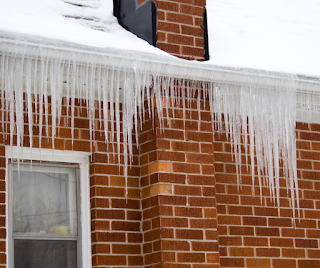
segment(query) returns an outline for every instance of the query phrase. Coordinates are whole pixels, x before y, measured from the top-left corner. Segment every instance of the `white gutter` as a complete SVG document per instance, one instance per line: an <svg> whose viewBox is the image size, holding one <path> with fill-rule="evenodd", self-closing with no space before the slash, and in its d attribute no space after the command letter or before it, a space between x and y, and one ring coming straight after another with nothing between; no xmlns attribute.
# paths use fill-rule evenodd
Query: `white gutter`
<svg viewBox="0 0 320 268"><path fill-rule="evenodd" d="M85 64L92 64L103 65L117 69L121 69L134 71L138 70L150 72L151 75L156 73L160 76L165 76L190 80L211 82L237 85L261 87L290 88L303 92L308 91L316 93L320 93L320 78L308 77L285 73L269 72L264 70L233 68L218 66L203 62L183 60L169 55L159 55L135 51L123 50L112 48L104 48L90 47L68 42L24 35L20 34L16 36L11 33L0 31L0 44L7 44L0 54L7 53L18 54L22 52L24 47L34 48L34 53L27 56L32 57L38 57L41 51L45 49L49 49L57 52L56 56L59 57L59 52L69 52L76 53L76 60ZM17 50L17 46L21 46L21 51Z"/></svg>

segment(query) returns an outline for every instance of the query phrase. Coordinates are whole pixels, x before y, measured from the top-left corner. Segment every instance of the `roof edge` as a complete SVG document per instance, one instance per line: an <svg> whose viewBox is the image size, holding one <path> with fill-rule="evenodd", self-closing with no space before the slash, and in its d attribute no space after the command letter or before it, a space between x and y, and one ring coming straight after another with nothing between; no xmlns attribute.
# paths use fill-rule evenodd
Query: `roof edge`
<svg viewBox="0 0 320 268"><path fill-rule="evenodd" d="M12 53L16 54L21 53L16 49L19 47L23 50L24 47L34 48L34 55L28 55L36 57L43 49L55 51L71 52L75 54L78 61L88 64L94 63L116 68L121 68L136 71L137 69L154 74L182 79L237 85L260 87L267 87L290 88L303 92L308 91L316 93L320 93L320 78L316 77L310 77L293 74L245 68L236 68L213 65L207 62L189 61L172 56L164 52L157 54L153 54L144 52L124 50L108 47L102 48L96 47L92 47L70 42L40 37L0 31L0 44L7 44L0 53Z"/></svg>

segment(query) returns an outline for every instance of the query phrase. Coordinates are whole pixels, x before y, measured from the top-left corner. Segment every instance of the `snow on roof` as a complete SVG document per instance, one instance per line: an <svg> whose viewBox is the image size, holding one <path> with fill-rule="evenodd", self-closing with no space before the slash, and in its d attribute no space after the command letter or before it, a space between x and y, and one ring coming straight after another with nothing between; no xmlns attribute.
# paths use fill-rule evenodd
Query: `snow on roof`
<svg viewBox="0 0 320 268"><path fill-rule="evenodd" d="M320 77L320 1L316 0L244 0L240 1L236 0L207 0L210 54L212 64L219 65L237 67L245 67L280 72L285 72L311 76Z"/></svg>
<svg viewBox="0 0 320 268"><path fill-rule="evenodd" d="M210 61L205 64L237 68L246 68L259 69L274 72L281 72L298 74L315 77L320 77L320 2L316 0L256 0L207 0L210 57ZM122 50L130 50L149 53L157 55L167 55L162 51L153 47L144 41L120 27L112 13L112 0L12 0L8 1L0 0L1 5L0 14L0 38L2 33L8 32L17 36L21 34L71 42L96 48L114 48Z"/></svg>
<svg viewBox="0 0 320 268"><path fill-rule="evenodd" d="M0 0L0 30L18 35L20 34L54 39L100 48L110 47L125 50L133 50L158 54L165 54L164 52L151 46L145 41L124 29L118 24L117 20L113 15L113 4L112 0L33 0L12 0L8 1L4 0Z"/></svg>

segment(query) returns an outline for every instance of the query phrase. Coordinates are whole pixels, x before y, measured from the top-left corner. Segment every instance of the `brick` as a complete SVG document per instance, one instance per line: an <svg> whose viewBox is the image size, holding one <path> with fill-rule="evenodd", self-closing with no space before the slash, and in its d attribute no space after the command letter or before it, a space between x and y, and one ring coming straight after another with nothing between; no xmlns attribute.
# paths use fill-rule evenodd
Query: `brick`
<svg viewBox="0 0 320 268"><path fill-rule="evenodd" d="M272 248L256 248L256 255L259 257L280 257L280 249Z"/></svg>
<svg viewBox="0 0 320 268"><path fill-rule="evenodd" d="M199 132L193 131L187 131L186 134L186 140L189 141L194 141L203 142L212 143L213 141L213 135L210 133Z"/></svg>
<svg viewBox="0 0 320 268"><path fill-rule="evenodd" d="M91 229L97 231L110 230L110 222L108 221L104 221L98 220L100 221L92 221L91 225Z"/></svg>
<svg viewBox="0 0 320 268"><path fill-rule="evenodd" d="M174 34L167 33L167 41L168 43L179 44L187 45L192 46L194 45L194 38L189 36Z"/></svg>
<svg viewBox="0 0 320 268"><path fill-rule="evenodd" d="M309 268L316 268L320 267L320 260L298 260L298 268L304 268L308 267Z"/></svg>
<svg viewBox="0 0 320 268"><path fill-rule="evenodd" d="M102 265L106 266L106 265L110 266L111 265L126 265L126 256L117 256L111 255L113 256L101 255L97 255L96 257L95 255L96 261L96 262L98 265Z"/></svg>
<svg viewBox="0 0 320 268"><path fill-rule="evenodd" d="M215 185L215 181L214 176L210 176L192 175L188 175L188 183L194 185L202 185L200 186L207 185Z"/></svg>
<svg viewBox="0 0 320 268"><path fill-rule="evenodd" d="M192 241L191 243L192 247L192 250L197 251L218 251L218 242L196 242Z"/></svg>
<svg viewBox="0 0 320 268"><path fill-rule="evenodd" d="M216 197L217 203L224 204L239 204L239 196L233 195L217 195Z"/></svg>
<svg viewBox="0 0 320 268"><path fill-rule="evenodd" d="M202 229L207 228L205 229L212 228L217 228L217 223L216 219L190 219L190 227L193 228L200 228Z"/></svg>
<svg viewBox="0 0 320 268"><path fill-rule="evenodd" d="M296 220L295 224L297 226L295 227L306 228L316 228L316 221L314 220L306 220L300 219L302 220ZM310 213L310 217L312 217L312 214L314 213ZM307 211L305 211L305 214L307 214Z"/></svg>
<svg viewBox="0 0 320 268"><path fill-rule="evenodd" d="M150 177L150 181L153 185L153 183L162 182L167 182L181 184L185 184L186 179L186 175L181 174L167 173L158 173L156 174L152 174Z"/></svg>
<svg viewBox="0 0 320 268"><path fill-rule="evenodd" d="M320 238L320 230L306 230L306 236L309 238Z"/></svg>
<svg viewBox="0 0 320 268"><path fill-rule="evenodd" d="M296 265L296 260L288 259L273 259L272 261L273 267L278 268L285 268L283 267L290 268L294 268L298 267Z"/></svg>
<svg viewBox="0 0 320 268"><path fill-rule="evenodd" d="M282 228L281 233L282 231L282 236L285 237L305 237L305 230L303 229L294 229Z"/></svg>
<svg viewBox="0 0 320 268"><path fill-rule="evenodd" d="M224 216L220 215L218 216L218 220L219 226L221 223L221 225L225 224L230 225L241 225L241 217L239 216Z"/></svg>
<svg viewBox="0 0 320 268"><path fill-rule="evenodd" d="M244 237L244 245L247 246L268 246L268 239L266 238L249 237L248 237Z"/></svg>
<svg viewBox="0 0 320 268"><path fill-rule="evenodd" d="M95 191L92 194L96 196L100 196L107 197L105 196L116 197L124 197L124 190L123 188L107 187L96 187L94 188L90 188Z"/></svg>
<svg viewBox="0 0 320 268"><path fill-rule="evenodd" d="M174 193L177 195L201 195L201 187L189 186L185 186L175 185L174 188Z"/></svg>
<svg viewBox="0 0 320 268"><path fill-rule="evenodd" d="M269 259L253 258L255 259L251 258L246 259L247 267L271 267L271 260Z"/></svg>
<svg viewBox="0 0 320 268"><path fill-rule="evenodd" d="M194 263L201 262L205 262L205 254L203 253L179 253L177 254L178 262L189 262Z"/></svg>
<svg viewBox="0 0 320 268"><path fill-rule="evenodd" d="M163 151L157 151L158 160L164 160L180 162L184 162L185 160L185 153Z"/></svg>
<svg viewBox="0 0 320 268"><path fill-rule="evenodd" d="M292 221L291 219L277 218L270 218L268 219L269 225L269 226L273 226L286 227L291 227L292 225Z"/></svg>
<svg viewBox="0 0 320 268"><path fill-rule="evenodd" d="M229 214L246 215L253 215L253 209L252 207L238 206L233 206L229 205L228 208L228 212Z"/></svg>
<svg viewBox="0 0 320 268"><path fill-rule="evenodd" d="M221 256L220 261L221 267L245 267L244 264L244 259L242 258L222 258Z"/></svg>
<svg viewBox="0 0 320 268"><path fill-rule="evenodd" d="M180 207L176 207L175 210L175 215L177 216L194 217L202 217L202 209L200 208L181 207Z"/></svg>
<svg viewBox="0 0 320 268"><path fill-rule="evenodd" d="M116 230L131 231L139 231L140 229L140 222L124 221L113 221L111 227L112 225L112 230Z"/></svg>
<svg viewBox="0 0 320 268"><path fill-rule="evenodd" d="M295 239L295 245L296 247L309 248L317 248L318 246L318 242L317 240L307 239Z"/></svg>
<svg viewBox="0 0 320 268"><path fill-rule="evenodd" d="M179 7L178 3L173 2L169 1L158 1L157 4L158 9L163 10L170 11L174 11L179 12Z"/></svg>
<svg viewBox="0 0 320 268"><path fill-rule="evenodd" d="M107 254L105 253L110 253L110 245L106 244L95 244L92 246L92 250L93 254L98 253L102 253Z"/></svg>
<svg viewBox="0 0 320 268"><path fill-rule="evenodd" d="M125 233L107 232L102 232L100 233L94 233L93 238L93 242L97 241L106 242L125 242Z"/></svg>
<svg viewBox="0 0 320 268"><path fill-rule="evenodd" d="M303 249L294 249L290 248L290 249L283 248L282 251L282 255L283 257L298 258L305 258L305 250Z"/></svg>
<svg viewBox="0 0 320 268"><path fill-rule="evenodd" d="M185 241L177 241L171 240L173 241L167 240L162 240L161 243L161 249L164 250L179 250L188 251L190 250L190 246L189 242Z"/></svg>
<svg viewBox="0 0 320 268"><path fill-rule="evenodd" d="M228 174L221 174L217 173L215 177L216 178L216 182L219 183L223 183L236 184L237 182L237 177L236 175ZM215 155L216 157L216 154Z"/></svg>
<svg viewBox="0 0 320 268"><path fill-rule="evenodd" d="M161 226L168 227L188 227L188 219L186 218L160 218Z"/></svg>
<svg viewBox="0 0 320 268"><path fill-rule="evenodd" d="M92 210L91 213L95 215L96 218L107 219L125 219L125 212L122 210L102 210L98 209L100 210Z"/></svg>
<svg viewBox="0 0 320 268"><path fill-rule="evenodd" d="M225 237L221 236L219 238L219 245L227 245L238 246L242 245L242 241L241 237L237 237L229 236Z"/></svg>
<svg viewBox="0 0 320 268"><path fill-rule="evenodd" d="M159 203L160 204L177 205L186 205L186 197L182 196L160 196L158 197Z"/></svg>
<svg viewBox="0 0 320 268"><path fill-rule="evenodd" d="M149 187L142 189L142 198L147 198L151 196L162 195L171 195L172 193L172 185L170 184L156 184Z"/></svg>
<svg viewBox="0 0 320 268"><path fill-rule="evenodd" d="M189 25L193 25L193 17L191 15L187 15L174 13L168 12L167 15L167 21L170 22L175 22ZM191 53L190 55L192 55Z"/></svg>
<svg viewBox="0 0 320 268"><path fill-rule="evenodd" d="M116 254L140 254L141 252L141 247L140 245L136 245L118 244L113 244L112 247L112 252Z"/></svg>
<svg viewBox="0 0 320 268"><path fill-rule="evenodd" d="M266 218L258 217L243 217L243 224L246 225L264 226L267 226L267 220Z"/></svg>
<svg viewBox="0 0 320 268"><path fill-rule="evenodd" d="M203 30L199 27L189 26L185 25L181 25L181 33L184 34L194 36L202 37L203 35Z"/></svg>
<svg viewBox="0 0 320 268"><path fill-rule="evenodd" d="M293 247L293 239L283 238L270 238L270 246L283 247Z"/></svg>
<svg viewBox="0 0 320 268"><path fill-rule="evenodd" d="M317 250L307 250L307 256L310 258L315 258L320 259L320 251L319 249Z"/></svg>
<svg viewBox="0 0 320 268"><path fill-rule="evenodd" d="M177 163L172 163L172 170L173 172L188 173L200 173L200 166L199 164L195 164Z"/></svg>
<svg viewBox="0 0 320 268"><path fill-rule="evenodd" d="M240 256L249 257L254 256L254 250L253 248L237 247L231 247L229 248L230 252L230 256L234 257L236 256Z"/></svg>
<svg viewBox="0 0 320 268"><path fill-rule="evenodd" d="M186 230L180 229L182 230L177 229L179 230L176 230L176 237L180 239L195 239L200 240L198 239L203 239L203 234L202 230Z"/></svg>
<svg viewBox="0 0 320 268"><path fill-rule="evenodd" d="M252 227L242 227L230 226L229 229L230 235L245 235L249 236L254 235L254 228Z"/></svg>
<svg viewBox="0 0 320 268"><path fill-rule="evenodd" d="M213 198L201 197L190 197L188 198L190 206L194 206L207 207L214 207L215 205L215 200Z"/></svg>
<svg viewBox="0 0 320 268"><path fill-rule="evenodd" d="M143 264L143 257L141 256L128 256L128 265L131 266L142 266Z"/></svg>
<svg viewBox="0 0 320 268"><path fill-rule="evenodd" d="M203 154L191 153L187 153L187 161L193 163L199 163L210 164L214 164L214 157L213 155Z"/></svg>
<svg viewBox="0 0 320 268"><path fill-rule="evenodd" d="M185 142L171 141L171 147L173 151L193 152L199 152L199 143L195 142Z"/></svg>
<svg viewBox="0 0 320 268"><path fill-rule="evenodd" d="M241 195L240 200L241 205L257 205L257 206L261 205L261 202L260 197L246 196L242 196Z"/></svg>
<svg viewBox="0 0 320 268"><path fill-rule="evenodd" d="M181 4L181 12L185 14L189 14L197 16L202 17L202 15L204 11L203 7L198 7L191 5L189 5Z"/></svg>

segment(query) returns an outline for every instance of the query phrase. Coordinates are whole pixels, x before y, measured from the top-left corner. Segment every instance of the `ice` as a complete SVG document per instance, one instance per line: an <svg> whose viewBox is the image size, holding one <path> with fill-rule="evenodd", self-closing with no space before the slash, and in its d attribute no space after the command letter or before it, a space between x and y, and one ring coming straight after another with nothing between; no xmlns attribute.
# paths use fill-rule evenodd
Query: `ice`
<svg viewBox="0 0 320 268"><path fill-rule="evenodd" d="M3 135L11 146L16 142L22 157L24 125L28 124L29 146L33 147L33 127L39 126L39 146L41 147L41 133L52 140L52 149L59 134L63 101L66 96L67 117L71 117L70 124L72 143L74 139L75 105L76 99L83 99L82 108L87 110L90 133L90 150L94 151L93 143L97 129L104 131L106 143L110 143L115 158L124 168L124 177L128 176L127 172L133 158L133 132L137 133L141 130L145 112L149 112L150 117L158 116L161 128L163 127L164 113L169 106L182 105L184 116L191 100L197 101L197 109L200 115L203 98L208 99L213 124L218 131L226 131L232 145L237 169L238 184L241 185L241 169L243 165L251 166L252 182L258 177L261 194L263 185L268 185L273 201L279 205L280 197L280 172L283 171L291 197L293 209L299 207L296 158L296 148L295 125L297 107L296 103L300 103L307 115L316 108L319 98L319 93L299 90L307 85L294 75L281 76L255 71L246 70L242 73L231 70L214 68L201 68L195 62L185 66L166 63L123 57L113 57L107 54L95 54L85 51L69 50L47 47L38 48L31 45L0 42L1 101ZM39 114L39 119L33 116L34 112ZM7 130L5 121L10 122ZM153 114L155 104L157 114ZM247 163L242 163L244 155ZM22 115L25 109L28 116ZM148 107L144 108L146 98ZM52 121L52 128L49 122L49 117ZM50 109L48 100L51 96ZM202 95L197 91L203 89Z"/></svg>

